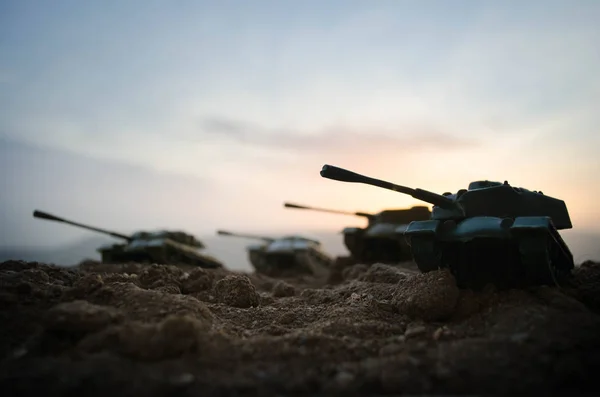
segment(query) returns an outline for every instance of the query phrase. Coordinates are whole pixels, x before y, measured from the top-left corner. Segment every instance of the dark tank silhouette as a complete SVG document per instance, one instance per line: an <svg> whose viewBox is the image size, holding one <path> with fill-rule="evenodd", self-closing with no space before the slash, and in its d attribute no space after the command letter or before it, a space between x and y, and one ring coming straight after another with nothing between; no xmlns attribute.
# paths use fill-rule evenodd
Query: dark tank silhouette
<svg viewBox="0 0 600 397"><path fill-rule="evenodd" d="M549 285L556 284L568 276L574 267L573 256L557 230L573 228L565 201L545 195L541 192L510 186L508 182L480 181L471 182L467 189L441 195L421 189L414 189L358 174L335 166L324 165L320 173L325 178L347 182L367 184L407 194L417 199L433 204L432 219L412 222L405 230L400 231L411 247L413 257L422 273L448 267L456 279L459 287L478 289L489 283L505 288L544 284Z"/></svg>
<svg viewBox="0 0 600 397"><path fill-rule="evenodd" d="M261 243L249 245L247 249L249 261L257 273L273 276L294 275L300 275L304 274L317 276L326 275L333 259L324 251L319 241L298 235L288 235L277 238L261 236L250 234L240 234L218 229L217 234L219 235L261 240Z"/></svg>
<svg viewBox="0 0 600 397"><path fill-rule="evenodd" d="M220 261L200 251L206 246L192 235L181 231L162 230L152 231L138 231L130 236L82 224L61 218L35 209L33 216L37 218L64 223L112 236L125 242L99 247L97 251L101 254L102 263L115 264L132 262L146 264L150 263L195 266L206 268L220 268L224 267Z"/></svg>
<svg viewBox="0 0 600 397"><path fill-rule="evenodd" d="M405 228L413 221L430 219L431 213L427 206L416 206L406 209L387 209L375 214L360 212L350 212L312 207L286 202L283 207L358 216L366 218L368 222L367 226L363 228L357 227L347 227L343 229L344 244L350 253L352 262L370 265L374 263L394 264L412 259L410 248L403 239L399 239L397 234L399 229Z"/></svg>

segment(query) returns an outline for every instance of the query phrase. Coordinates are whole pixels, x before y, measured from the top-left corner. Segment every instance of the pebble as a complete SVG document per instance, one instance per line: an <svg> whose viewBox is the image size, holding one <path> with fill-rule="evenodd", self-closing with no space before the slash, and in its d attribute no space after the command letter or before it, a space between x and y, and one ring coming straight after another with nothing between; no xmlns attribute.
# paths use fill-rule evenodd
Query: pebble
<svg viewBox="0 0 600 397"><path fill-rule="evenodd" d="M529 334L527 333L517 333L512 335L511 334L510 340L513 342L520 343L524 342L529 339Z"/></svg>
<svg viewBox="0 0 600 397"><path fill-rule="evenodd" d="M355 377L353 374L347 371L342 370L336 374L335 379L336 384L342 387L346 387L348 386L354 381Z"/></svg>
<svg viewBox="0 0 600 397"><path fill-rule="evenodd" d="M382 357L394 355L398 354L404 351L405 351L405 349L403 345L397 344L390 344L383 347L379 350L379 356Z"/></svg>
<svg viewBox="0 0 600 397"><path fill-rule="evenodd" d="M194 375L186 372L178 375L171 378L171 383L178 386L182 386L187 385L193 382L195 379Z"/></svg>
<svg viewBox="0 0 600 397"><path fill-rule="evenodd" d="M424 326L418 325L416 326L409 326L405 332L404 336L407 338L413 337L419 335L421 335L427 332L427 328Z"/></svg>

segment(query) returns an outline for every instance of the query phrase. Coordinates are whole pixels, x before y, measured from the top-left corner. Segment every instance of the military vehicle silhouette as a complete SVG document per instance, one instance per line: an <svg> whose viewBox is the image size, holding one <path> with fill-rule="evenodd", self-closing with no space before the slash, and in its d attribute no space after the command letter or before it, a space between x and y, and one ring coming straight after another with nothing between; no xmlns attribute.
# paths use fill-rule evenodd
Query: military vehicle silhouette
<svg viewBox="0 0 600 397"><path fill-rule="evenodd" d="M406 228L411 221L430 219L431 213L427 206L417 206L407 209L387 209L375 214L360 212L350 212L312 207L286 202L283 206L287 208L310 210L323 212L357 216L366 218L368 222L367 226L363 228L357 227L347 227L342 230L344 238L344 244L350 253L353 263L370 264L376 263L391 264L412 260L410 248L403 239L398 238L398 228Z"/></svg>
<svg viewBox="0 0 600 397"><path fill-rule="evenodd" d="M132 262L196 266L206 268L220 268L225 267L220 261L199 251L205 247L203 243L190 234L180 231L165 230L149 231L139 231L129 236L67 220L36 209L32 215L36 218L64 223L111 236L124 241L124 243L117 243L99 247L97 251L101 254L102 263L114 264Z"/></svg>
<svg viewBox="0 0 600 397"><path fill-rule="evenodd" d="M573 228L565 201L545 195L540 191L533 191L494 181L475 181L470 183L467 189L461 189L455 194L449 193L439 194L420 189L414 189L369 177L331 165L324 165L320 173L324 178L347 182L367 184L409 195L417 199L433 204L432 216L430 220L411 222L407 228L399 231L408 241L415 261L422 273L448 267L456 279L459 287L479 289L489 283L505 288L545 284L550 285L558 283L569 275L574 267L573 255L557 230Z"/></svg>
<svg viewBox="0 0 600 397"><path fill-rule="evenodd" d="M308 274L318 276L327 274L328 269L332 262L332 258L324 251L319 241L298 235L288 235L277 238L246 234L234 233L222 230L217 230L218 235L237 237L261 240L262 243L247 246L248 258L256 272L271 276L278 276Z"/></svg>

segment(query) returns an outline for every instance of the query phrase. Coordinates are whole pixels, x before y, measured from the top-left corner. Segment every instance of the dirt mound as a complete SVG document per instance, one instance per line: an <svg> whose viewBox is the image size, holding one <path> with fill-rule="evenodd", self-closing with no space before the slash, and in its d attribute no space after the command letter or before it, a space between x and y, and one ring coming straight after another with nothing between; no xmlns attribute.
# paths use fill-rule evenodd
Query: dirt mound
<svg viewBox="0 0 600 397"><path fill-rule="evenodd" d="M560 288L540 287L523 290L498 291L490 287L478 292L458 289L451 274L445 271L423 274L379 264L368 267L350 264L337 273L334 284L305 277L280 280L258 275L235 273L224 270L186 269L170 266L128 264L119 266L86 264L75 271L36 263L10 261L0 264L0 347L3 357L0 379L2 395L123 395L127 396L267 394L323 394L332 395L401 393L570 394L596 391L595 370L600 364L600 264L588 262L576 269L571 284Z"/></svg>

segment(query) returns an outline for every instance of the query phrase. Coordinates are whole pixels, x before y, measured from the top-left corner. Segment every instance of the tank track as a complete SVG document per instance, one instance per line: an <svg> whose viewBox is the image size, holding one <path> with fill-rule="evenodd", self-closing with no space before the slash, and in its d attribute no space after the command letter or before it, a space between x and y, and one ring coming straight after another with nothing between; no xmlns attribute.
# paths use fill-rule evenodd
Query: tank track
<svg viewBox="0 0 600 397"><path fill-rule="evenodd" d="M572 254L556 229L551 229L516 233L515 238L508 240L488 238L479 238L465 243L436 241L432 238L420 237L411 237L411 244L413 257L419 269L423 273L445 268L449 269L455 277L458 287L479 290L491 283L500 289L514 288L541 285L561 285L569 276L574 266Z"/></svg>
<svg viewBox="0 0 600 397"><path fill-rule="evenodd" d="M359 263L369 265L377 263L390 264L395 264L406 261L412 260L412 256L410 251L410 247L402 243L399 239L383 238L370 238L364 240L361 251L355 251L353 255Z"/></svg>

